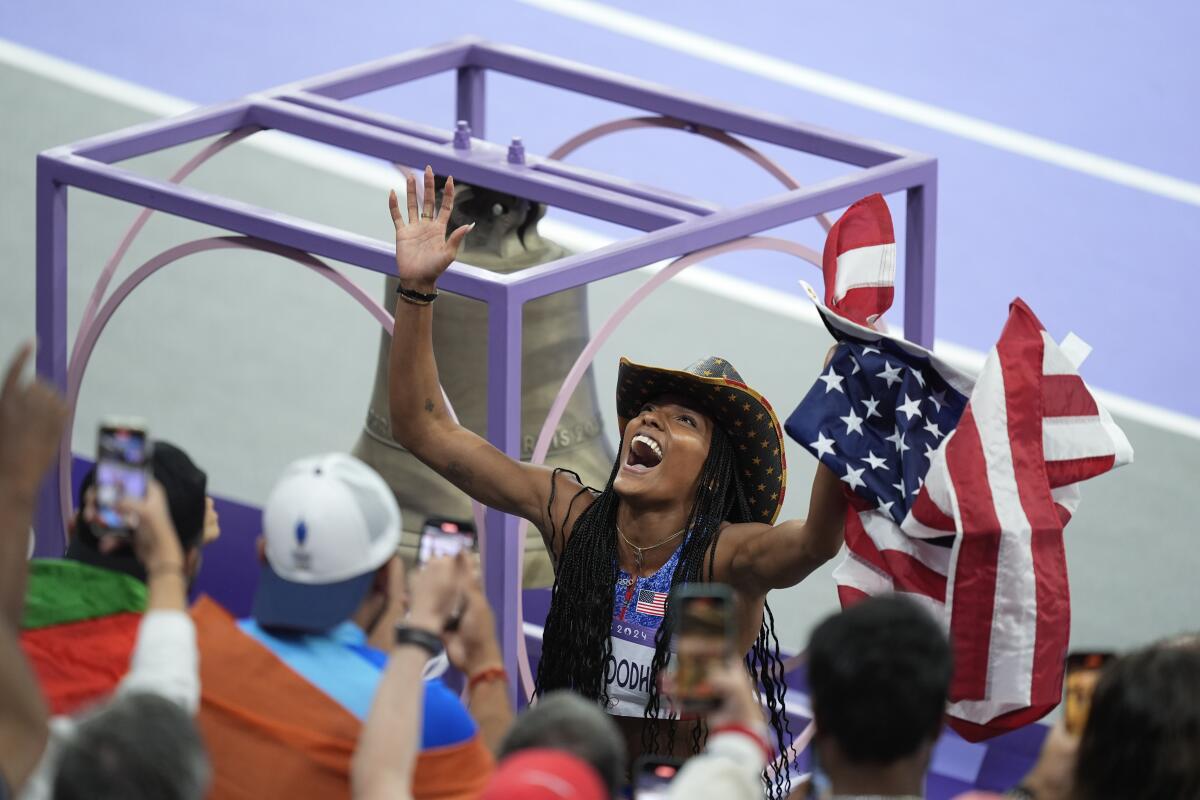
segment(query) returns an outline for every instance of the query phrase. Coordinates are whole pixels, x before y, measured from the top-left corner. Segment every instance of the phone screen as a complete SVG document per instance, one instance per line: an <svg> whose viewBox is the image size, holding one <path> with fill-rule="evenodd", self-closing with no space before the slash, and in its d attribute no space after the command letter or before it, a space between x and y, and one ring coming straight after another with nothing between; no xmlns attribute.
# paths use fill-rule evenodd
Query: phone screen
<svg viewBox="0 0 1200 800"><path fill-rule="evenodd" d="M464 551L474 551L476 544L476 535L472 526L460 522L438 519L430 519L425 522L421 532L418 549L418 563L422 565L435 558L453 556Z"/></svg>
<svg viewBox="0 0 1200 800"><path fill-rule="evenodd" d="M635 765L633 800L665 800L668 794L670 784L683 763L677 759L654 757L640 757Z"/></svg>
<svg viewBox="0 0 1200 800"><path fill-rule="evenodd" d="M120 424L103 424L99 431L95 481L97 513L102 526L113 531L127 530L126 522L117 509L117 505L123 497L145 498L147 489L149 454L149 447L144 427Z"/></svg>
<svg viewBox="0 0 1200 800"><path fill-rule="evenodd" d="M1068 732L1077 736L1082 734L1090 711L1091 699L1103 668L1115 657L1112 652L1076 652L1068 655L1065 682L1064 724Z"/></svg>
<svg viewBox="0 0 1200 800"><path fill-rule="evenodd" d="M690 584L678 588L672 605L678 620L674 641L675 649L673 656L675 693L676 699L685 713L703 713L713 711L720 703L709 679L710 670L723 664L731 655L733 639L733 604L732 593L728 586L713 584Z"/></svg>

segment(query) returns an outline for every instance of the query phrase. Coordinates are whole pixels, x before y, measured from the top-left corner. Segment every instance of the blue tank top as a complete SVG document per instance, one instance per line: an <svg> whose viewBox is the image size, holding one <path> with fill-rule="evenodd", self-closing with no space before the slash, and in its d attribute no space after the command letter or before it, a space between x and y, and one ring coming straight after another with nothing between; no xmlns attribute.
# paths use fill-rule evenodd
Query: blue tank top
<svg viewBox="0 0 1200 800"><path fill-rule="evenodd" d="M655 650L655 636L664 619L667 599L683 547L681 543L662 567L649 577L634 577L618 567L619 578L614 589L613 620L611 635L612 652L605 666L605 679L608 697L608 713L618 716L642 717L649 698L652 662Z"/></svg>

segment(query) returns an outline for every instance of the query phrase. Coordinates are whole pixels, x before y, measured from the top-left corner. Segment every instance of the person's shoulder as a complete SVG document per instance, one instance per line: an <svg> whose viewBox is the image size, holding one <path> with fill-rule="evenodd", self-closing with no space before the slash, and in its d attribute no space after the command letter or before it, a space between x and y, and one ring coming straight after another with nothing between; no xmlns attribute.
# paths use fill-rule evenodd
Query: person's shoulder
<svg viewBox="0 0 1200 800"><path fill-rule="evenodd" d="M422 749L442 747L464 743L476 736L478 729L477 725L457 693L450 689L440 677L424 680L424 704L422 742Z"/></svg>

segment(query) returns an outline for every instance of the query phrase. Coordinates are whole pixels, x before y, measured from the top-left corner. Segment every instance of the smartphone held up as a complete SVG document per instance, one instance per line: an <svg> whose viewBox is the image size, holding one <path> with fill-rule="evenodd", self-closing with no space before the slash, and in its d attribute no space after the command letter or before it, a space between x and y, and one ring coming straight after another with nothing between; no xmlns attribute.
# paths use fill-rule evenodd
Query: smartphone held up
<svg viewBox="0 0 1200 800"><path fill-rule="evenodd" d="M471 524L465 522L439 518L428 518L422 527L418 543L418 564L422 566L434 558L454 556L461 552L475 552L477 548L476 532Z"/></svg>
<svg viewBox="0 0 1200 800"><path fill-rule="evenodd" d="M673 696L683 714L707 714L718 708L721 701L710 678L733 654L734 642L733 592L724 584L686 584L675 589L671 601L671 607L675 616L674 649L671 661Z"/></svg>
<svg viewBox="0 0 1200 800"><path fill-rule="evenodd" d="M107 533L127 536L131 533L129 523L118 510L119 503L126 497L141 499L145 497L149 478L151 446L144 421L135 419L112 419L102 422L99 429L96 465L95 495L98 523Z"/></svg>

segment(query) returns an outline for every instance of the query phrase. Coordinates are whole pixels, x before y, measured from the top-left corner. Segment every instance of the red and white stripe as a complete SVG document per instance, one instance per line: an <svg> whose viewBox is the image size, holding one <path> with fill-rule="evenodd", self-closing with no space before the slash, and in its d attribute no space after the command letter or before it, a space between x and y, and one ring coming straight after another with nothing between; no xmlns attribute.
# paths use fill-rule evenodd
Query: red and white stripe
<svg viewBox="0 0 1200 800"><path fill-rule="evenodd" d="M1124 434L1088 390L1072 362L1022 301L1016 300L1000 340L987 359L960 422L934 455L923 487L902 526L874 510L849 512L846 529L846 558L835 572L843 605L865 596L895 591L920 599L946 624L955 656L955 673L951 690L950 723L965 739L980 740L1036 720L1056 706L1060 699L1070 620L1069 593L1062 531L1078 503L1078 482L1132 461L1132 450ZM953 548L940 547L928 540L953 536Z"/></svg>
<svg viewBox="0 0 1200 800"><path fill-rule="evenodd" d="M896 244L890 212L882 196L877 193L864 198L853 204L832 227L828 233L823 254L823 268L825 289L825 304L839 314L859 324L870 326L891 306L894 295Z"/></svg>

